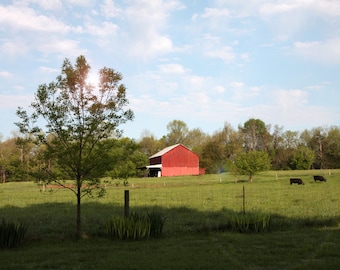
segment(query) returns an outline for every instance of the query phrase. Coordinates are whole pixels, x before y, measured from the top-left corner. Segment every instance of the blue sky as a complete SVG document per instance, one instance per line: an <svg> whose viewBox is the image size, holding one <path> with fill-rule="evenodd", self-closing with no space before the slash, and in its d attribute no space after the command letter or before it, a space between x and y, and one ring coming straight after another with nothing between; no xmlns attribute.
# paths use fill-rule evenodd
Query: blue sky
<svg viewBox="0 0 340 270"><path fill-rule="evenodd" d="M53 81L59 73L63 60L68 57L72 62L82 53L92 66L91 81L95 83L98 70L105 66L113 68L123 74L131 109L136 113L134 121L123 126L125 136L138 139L145 130L159 138L167 133L166 124L175 119L184 121L190 129L200 128L209 135L222 128L227 121L235 129L250 118L259 118L267 124L283 126L284 130L300 131L317 127L327 127L340 124L340 0L221 0L211 1L193 0L189 1L171 0L107 0L103 1L87 0L4 0L0 5L0 132L5 140L17 130L14 124L18 119L15 114L18 106L28 108L39 85Z"/></svg>

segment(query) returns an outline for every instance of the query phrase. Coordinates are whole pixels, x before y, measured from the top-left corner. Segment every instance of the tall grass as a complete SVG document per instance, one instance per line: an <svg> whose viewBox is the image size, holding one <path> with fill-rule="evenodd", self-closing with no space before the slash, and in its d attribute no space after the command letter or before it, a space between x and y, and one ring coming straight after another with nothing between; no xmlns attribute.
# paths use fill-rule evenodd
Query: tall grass
<svg viewBox="0 0 340 270"><path fill-rule="evenodd" d="M3 218L0 224L0 248L14 248L22 245L24 242L27 230L27 226L21 222L7 221Z"/></svg>

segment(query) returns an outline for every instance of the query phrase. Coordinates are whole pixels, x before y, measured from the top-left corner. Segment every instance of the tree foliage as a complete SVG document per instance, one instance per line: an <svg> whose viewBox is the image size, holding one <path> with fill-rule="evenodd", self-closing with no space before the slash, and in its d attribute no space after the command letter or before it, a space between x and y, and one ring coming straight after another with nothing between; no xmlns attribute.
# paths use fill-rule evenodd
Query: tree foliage
<svg viewBox="0 0 340 270"><path fill-rule="evenodd" d="M185 144L186 144L187 137L189 130L186 123L180 120L174 120L170 122L169 122L167 126L167 129L168 133L166 137L167 144L168 146L180 143Z"/></svg>
<svg viewBox="0 0 340 270"><path fill-rule="evenodd" d="M291 163L293 169L302 170L310 169L312 165L315 160L315 155L313 150L309 149L305 146L302 145L298 147L297 151L294 152L292 156Z"/></svg>
<svg viewBox="0 0 340 270"><path fill-rule="evenodd" d="M233 173L240 175L249 175L249 179L252 183L253 176L257 173L263 171L269 170L271 161L267 152L263 151L251 151L249 152L243 152L236 155L234 159L230 164L230 168Z"/></svg>
<svg viewBox="0 0 340 270"><path fill-rule="evenodd" d="M133 119L133 111L125 108L128 103L125 86L121 83L122 75L111 68L103 67L99 72L99 82L96 87L88 82L90 67L84 56L79 56L74 66L67 58L63 63L61 73L54 82L40 85L35 95L35 100L30 104L33 111L31 116L23 109L19 107L17 114L22 121L16 123L24 137L29 140L33 140L40 145L45 145L46 155L56 163L64 175L75 181L75 187L66 185L53 170L46 171L50 181L54 181L60 185L73 191L77 198L77 235L81 236L82 232L81 225L81 198L86 195L92 195L93 188L97 188L99 183L98 177L102 176L102 169L108 161L107 153L110 149L110 145L103 143L104 139L121 134L122 131L117 128L122 124ZM41 118L46 124L42 127Z"/></svg>

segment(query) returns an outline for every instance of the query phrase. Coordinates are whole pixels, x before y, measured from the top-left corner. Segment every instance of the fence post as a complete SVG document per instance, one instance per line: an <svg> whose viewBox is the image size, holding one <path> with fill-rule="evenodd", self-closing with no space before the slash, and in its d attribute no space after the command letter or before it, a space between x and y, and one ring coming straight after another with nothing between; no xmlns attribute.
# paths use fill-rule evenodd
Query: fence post
<svg viewBox="0 0 340 270"><path fill-rule="evenodd" d="M243 215L245 215L245 186L243 186Z"/></svg>
<svg viewBox="0 0 340 270"><path fill-rule="evenodd" d="M129 211L130 213L129 209L130 211L129 206L129 190L125 190L124 195L124 215L126 218L129 217Z"/></svg>

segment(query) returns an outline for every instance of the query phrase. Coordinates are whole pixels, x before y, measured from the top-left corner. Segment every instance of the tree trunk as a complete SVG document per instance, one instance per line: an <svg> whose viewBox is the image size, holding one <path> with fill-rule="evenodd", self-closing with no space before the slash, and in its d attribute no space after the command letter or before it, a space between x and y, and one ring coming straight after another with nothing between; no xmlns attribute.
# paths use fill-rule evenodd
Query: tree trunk
<svg viewBox="0 0 340 270"><path fill-rule="evenodd" d="M76 223L77 227L77 237L80 238L82 237L82 233L81 218L81 186L78 181L77 188L77 219Z"/></svg>

